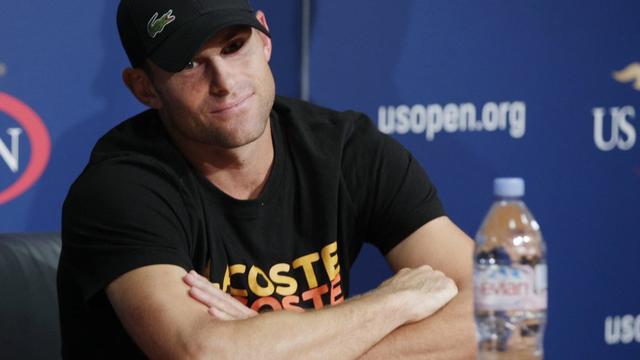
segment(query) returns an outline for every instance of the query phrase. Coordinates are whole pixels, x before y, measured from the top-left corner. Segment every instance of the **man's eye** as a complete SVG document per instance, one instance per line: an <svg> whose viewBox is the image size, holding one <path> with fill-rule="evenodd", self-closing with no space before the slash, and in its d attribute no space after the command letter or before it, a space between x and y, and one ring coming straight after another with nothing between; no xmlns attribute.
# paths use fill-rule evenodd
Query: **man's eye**
<svg viewBox="0 0 640 360"><path fill-rule="evenodd" d="M240 39L238 39L231 42L223 49L223 53L228 54L229 54L233 53L237 51L244 45L244 41Z"/></svg>
<svg viewBox="0 0 640 360"><path fill-rule="evenodd" d="M187 65L182 69L185 70L189 70L194 68L198 66L199 65L197 61L193 60L192 60L187 63Z"/></svg>

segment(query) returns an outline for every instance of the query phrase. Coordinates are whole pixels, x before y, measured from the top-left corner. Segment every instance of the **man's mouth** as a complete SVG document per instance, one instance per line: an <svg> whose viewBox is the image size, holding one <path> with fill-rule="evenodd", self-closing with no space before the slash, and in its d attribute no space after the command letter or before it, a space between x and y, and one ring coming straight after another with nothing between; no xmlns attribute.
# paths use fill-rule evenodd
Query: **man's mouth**
<svg viewBox="0 0 640 360"><path fill-rule="evenodd" d="M248 95L240 98L240 99L228 102L221 104L219 104L213 108L210 112L210 113L214 114L218 114L230 111L232 111L240 107L246 103L248 99L252 97L255 94L251 93Z"/></svg>

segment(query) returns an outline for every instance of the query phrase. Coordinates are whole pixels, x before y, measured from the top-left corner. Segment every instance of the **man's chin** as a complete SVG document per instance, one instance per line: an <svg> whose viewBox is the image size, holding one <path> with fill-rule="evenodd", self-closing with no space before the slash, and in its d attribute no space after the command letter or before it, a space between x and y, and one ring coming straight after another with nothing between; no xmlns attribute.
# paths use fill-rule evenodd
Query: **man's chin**
<svg viewBox="0 0 640 360"><path fill-rule="evenodd" d="M216 131L211 131L200 139L209 145L213 145L222 148L231 150L232 149L236 149L248 145L257 141L265 134L266 126L259 129L254 128L252 129L227 129L227 131L220 130Z"/></svg>

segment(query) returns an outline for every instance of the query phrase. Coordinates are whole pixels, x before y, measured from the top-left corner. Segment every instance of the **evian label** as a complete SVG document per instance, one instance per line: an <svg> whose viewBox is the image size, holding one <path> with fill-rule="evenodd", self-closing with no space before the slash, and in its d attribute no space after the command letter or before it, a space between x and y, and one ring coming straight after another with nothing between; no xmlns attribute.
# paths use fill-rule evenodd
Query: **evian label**
<svg viewBox="0 0 640 360"><path fill-rule="evenodd" d="M518 310L545 310L547 306L547 273L545 264L540 264L533 267L526 265L514 265L510 266L498 265L476 265L474 280L475 306L477 310L501 311Z"/></svg>

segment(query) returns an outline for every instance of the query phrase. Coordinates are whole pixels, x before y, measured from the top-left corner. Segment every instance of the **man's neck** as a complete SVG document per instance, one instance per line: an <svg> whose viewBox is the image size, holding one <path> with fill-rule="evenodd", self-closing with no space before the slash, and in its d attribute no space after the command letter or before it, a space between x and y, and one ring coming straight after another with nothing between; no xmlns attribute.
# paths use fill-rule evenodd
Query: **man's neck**
<svg viewBox="0 0 640 360"><path fill-rule="evenodd" d="M268 120L265 130L261 136L253 142L237 148L228 149L215 146L183 141L173 136L174 140L190 163L213 184L226 194L236 199L243 200L258 198L268 181L274 161L274 150L270 122Z"/></svg>

